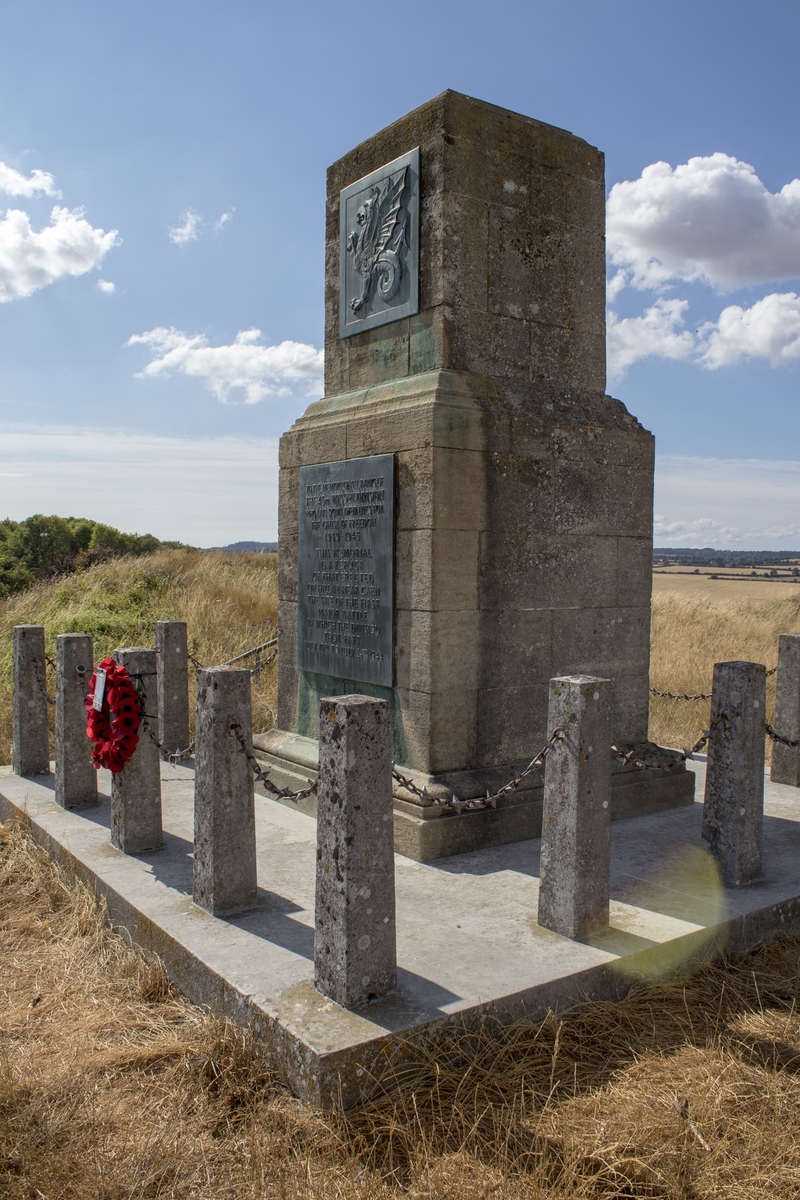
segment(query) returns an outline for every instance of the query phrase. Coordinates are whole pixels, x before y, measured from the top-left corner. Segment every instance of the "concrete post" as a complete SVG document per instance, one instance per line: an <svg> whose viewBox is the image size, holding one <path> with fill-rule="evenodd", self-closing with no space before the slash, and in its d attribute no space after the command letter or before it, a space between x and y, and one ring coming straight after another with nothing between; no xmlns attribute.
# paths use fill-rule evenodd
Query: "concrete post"
<svg viewBox="0 0 800 1200"><path fill-rule="evenodd" d="M723 883L735 888L755 881L761 876L764 780L766 672L765 665L738 661L715 663L711 707L711 734L709 738L702 835L717 863Z"/></svg>
<svg viewBox="0 0 800 1200"><path fill-rule="evenodd" d="M160 739L166 752L183 751L189 746L188 655L187 623L182 621L160 621L156 624L157 686Z"/></svg>
<svg viewBox="0 0 800 1200"><path fill-rule="evenodd" d="M578 675L551 679L548 716L548 733L559 727L565 731L564 739L554 744L546 759L545 770L538 923L568 938L579 938L608 924L610 853L610 804L613 683L609 680Z"/></svg>
<svg viewBox="0 0 800 1200"><path fill-rule="evenodd" d="M12 767L15 774L25 776L49 773L49 748L45 664L45 631L42 625L20 625L13 628Z"/></svg>
<svg viewBox="0 0 800 1200"><path fill-rule="evenodd" d="M112 774L111 801L111 843L128 855L159 849L162 844L162 825L159 750L147 734L143 723L139 730L139 741L135 752L121 772ZM115 663L126 666L142 701L144 714L156 714L156 651L145 648L134 647L114 650ZM156 715L148 715L147 724L154 735L158 737L158 723Z"/></svg>
<svg viewBox="0 0 800 1200"><path fill-rule="evenodd" d="M358 695L321 699L320 720L315 929L315 987L346 1008L384 997L396 987L396 938L390 716L388 702Z"/></svg>
<svg viewBox="0 0 800 1200"><path fill-rule="evenodd" d="M256 843L253 772L231 727L235 724L246 747L252 745L251 682L249 670L215 667L198 671L196 726L193 893L194 903L218 917L229 917L251 910L257 903Z"/></svg>
<svg viewBox="0 0 800 1200"><path fill-rule="evenodd" d="M93 638L80 634L62 634L57 637L55 793L56 803L67 809L78 809L97 804L97 773L91 762L90 743L86 735L87 715L84 701L93 669Z"/></svg>
<svg viewBox="0 0 800 1200"><path fill-rule="evenodd" d="M779 643L774 723L776 731L792 740L800 739L800 633L780 634ZM800 746L788 747L776 742L772 748L771 781L800 787Z"/></svg>

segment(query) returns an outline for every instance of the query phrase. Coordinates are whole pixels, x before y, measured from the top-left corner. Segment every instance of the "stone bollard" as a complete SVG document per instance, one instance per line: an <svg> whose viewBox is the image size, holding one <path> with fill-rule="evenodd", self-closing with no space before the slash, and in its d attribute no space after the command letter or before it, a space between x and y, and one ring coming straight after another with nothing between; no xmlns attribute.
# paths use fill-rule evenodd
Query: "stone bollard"
<svg viewBox="0 0 800 1200"><path fill-rule="evenodd" d="M160 739L165 752L182 751L189 747L188 652L187 625L185 621L158 621L156 625L157 686Z"/></svg>
<svg viewBox="0 0 800 1200"><path fill-rule="evenodd" d="M780 634L779 643L774 723L776 731L791 740L800 739L800 633ZM775 741L772 748L771 781L800 787L800 746L789 747Z"/></svg>
<svg viewBox="0 0 800 1200"><path fill-rule="evenodd" d="M144 720L139 729L139 739L136 751L120 772L112 774L111 801L111 843L128 855L159 849L163 844L160 778L160 752L148 735ZM141 647L116 649L113 656L116 663L126 666L139 694L144 714L154 714L156 697L156 651ZM156 715L148 715L146 722L154 736L158 737L158 724Z"/></svg>
<svg viewBox="0 0 800 1200"><path fill-rule="evenodd" d="M723 883L727 886L737 887L756 881L761 874L764 781L766 670L762 664L733 661L715 664L712 689L711 720L705 790L702 835L718 865Z"/></svg>
<svg viewBox="0 0 800 1200"><path fill-rule="evenodd" d="M42 625L20 625L13 628L12 768L15 775L28 776L49 773L49 747L46 686L45 632Z"/></svg>
<svg viewBox="0 0 800 1200"><path fill-rule="evenodd" d="M198 670L197 686L194 825L193 899L196 904L218 917L229 917L254 909L257 901L257 880L254 793L254 776L239 739L248 747L252 746L251 679L249 670L221 667Z"/></svg>
<svg viewBox="0 0 800 1200"><path fill-rule="evenodd" d="M90 743L86 734L87 717L85 699L93 668L93 638L80 634L62 634L57 636L55 795L56 803L68 810L88 807L97 803L97 773L91 762Z"/></svg>
<svg viewBox="0 0 800 1200"><path fill-rule="evenodd" d="M580 938L607 925L609 908L611 757L611 716L613 681L583 676L569 676L551 679L547 730L565 729L564 739L555 743L548 753L545 768L538 924L569 938Z"/></svg>
<svg viewBox="0 0 800 1200"><path fill-rule="evenodd" d="M390 711L387 702L356 694L320 700L319 770L315 923L315 988L346 1008L384 997L396 987L396 931Z"/></svg>

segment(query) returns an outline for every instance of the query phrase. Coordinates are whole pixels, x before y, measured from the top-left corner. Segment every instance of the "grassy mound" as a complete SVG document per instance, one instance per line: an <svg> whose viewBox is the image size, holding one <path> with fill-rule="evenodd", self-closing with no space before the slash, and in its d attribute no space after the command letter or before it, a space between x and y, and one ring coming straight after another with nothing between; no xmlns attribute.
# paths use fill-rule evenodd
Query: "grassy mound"
<svg viewBox="0 0 800 1200"><path fill-rule="evenodd" d="M0 603L0 762L10 762L11 734L12 626L25 623L44 624L48 653L54 660L56 634L79 631L95 638L96 662L119 646L155 645L155 621L166 619L186 620L192 652L203 665L221 663L274 635L277 617L277 560L275 555L206 553L192 550L159 550L147 556L118 558L54 580L39 582ZM255 730L270 728L275 720L276 670L275 663L253 679L253 716ZM49 688L53 692L53 674L49 671Z"/></svg>

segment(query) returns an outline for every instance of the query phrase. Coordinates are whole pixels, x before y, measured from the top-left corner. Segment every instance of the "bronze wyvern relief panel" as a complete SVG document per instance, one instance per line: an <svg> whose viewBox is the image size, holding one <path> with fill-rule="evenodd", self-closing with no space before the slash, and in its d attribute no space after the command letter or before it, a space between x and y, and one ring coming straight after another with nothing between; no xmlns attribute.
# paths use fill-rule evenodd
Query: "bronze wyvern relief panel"
<svg viewBox="0 0 800 1200"><path fill-rule="evenodd" d="M341 190L340 196L340 337L346 337L419 312L419 147Z"/></svg>

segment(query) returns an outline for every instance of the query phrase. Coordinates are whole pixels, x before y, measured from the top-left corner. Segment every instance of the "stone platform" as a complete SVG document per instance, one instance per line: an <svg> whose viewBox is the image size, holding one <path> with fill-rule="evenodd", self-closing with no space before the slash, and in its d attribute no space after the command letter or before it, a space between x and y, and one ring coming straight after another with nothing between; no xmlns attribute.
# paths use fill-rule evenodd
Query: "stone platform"
<svg viewBox="0 0 800 1200"><path fill-rule="evenodd" d="M602 999L622 996L633 978L663 976L724 949L742 949L783 934L800 934L800 791L767 781L763 880L744 889L724 890L700 840L702 804L632 818L612 825L611 927L590 942L574 942L537 927L539 841L529 840L422 864L396 854L399 992L391 1001L349 1011L326 999L313 988L313 917L316 825L311 817L257 796L258 908L246 917L218 920L192 905L193 767L162 765L165 848L132 858L109 844L109 775L99 772L99 806L80 813L66 812L54 804L54 775L25 779L0 767L0 818L27 811L34 837L106 897L111 918L143 948L160 954L172 979L189 998L252 1028L297 1096L321 1106L352 1105L370 1091L373 1079L413 1059L415 1045L425 1045L428 1056L453 1026L477 1027L488 1017L541 1016L551 1007L562 1011L581 998ZM704 765L691 763L702 796Z"/></svg>

